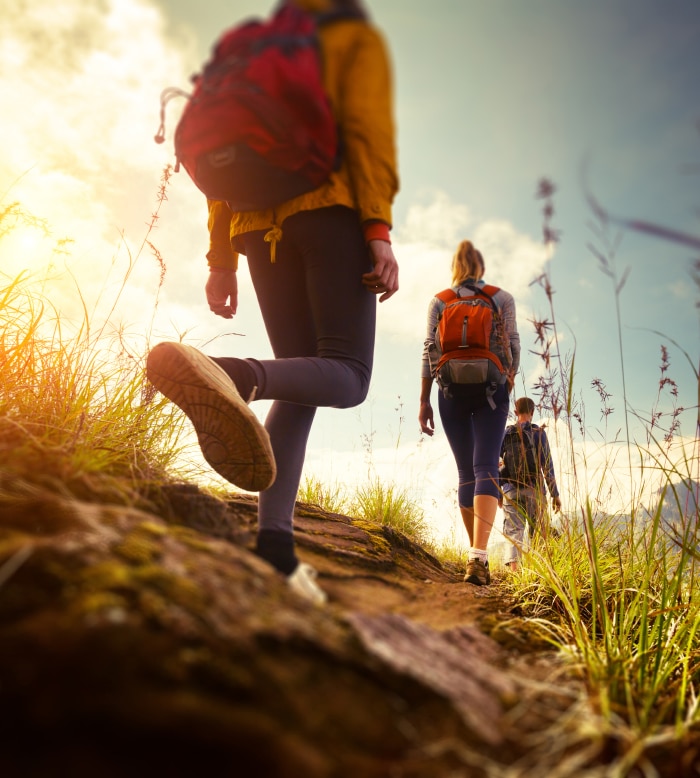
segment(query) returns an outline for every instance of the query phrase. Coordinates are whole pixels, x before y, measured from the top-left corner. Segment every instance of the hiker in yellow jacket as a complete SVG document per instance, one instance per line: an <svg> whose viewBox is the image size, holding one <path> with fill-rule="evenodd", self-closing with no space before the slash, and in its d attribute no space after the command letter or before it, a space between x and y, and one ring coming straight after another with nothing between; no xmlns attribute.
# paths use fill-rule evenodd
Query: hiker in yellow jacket
<svg viewBox="0 0 700 778"><path fill-rule="evenodd" d="M372 370L377 302L387 300L398 290L398 265L391 246L392 202L398 190L391 67L383 39L355 0L285 0L313 12L341 11L338 19L319 28L325 84L340 130L342 154L340 166L323 185L267 211L233 212L225 202L210 201L207 299L212 312L227 319L236 314L238 255L244 253L275 359L210 358L181 343L158 344L148 356L148 376L155 386L184 410L194 425L204 456L214 469L237 486L260 492L256 552L285 576L294 590L318 604L326 600L309 565L299 564L294 548L293 511L303 466L307 441L317 406L351 408L366 399ZM273 400L263 428L246 403L254 399Z"/></svg>

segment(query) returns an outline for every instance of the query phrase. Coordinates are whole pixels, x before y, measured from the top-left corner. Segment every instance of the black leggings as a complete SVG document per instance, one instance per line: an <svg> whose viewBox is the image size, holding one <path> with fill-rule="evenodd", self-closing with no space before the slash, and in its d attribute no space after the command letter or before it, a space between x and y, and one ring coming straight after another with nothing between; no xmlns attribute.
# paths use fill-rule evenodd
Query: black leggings
<svg viewBox="0 0 700 778"><path fill-rule="evenodd" d="M293 511L302 473L308 437L317 406L347 408L360 404L367 396L372 369L376 316L376 297L361 284L361 275L371 270L372 264L356 212L348 207L334 206L300 213L288 218L283 225L283 237L277 247L275 264L270 261L270 244L265 242L263 231L247 233L243 238L251 276L275 360L248 360L256 374L258 392L255 399L274 400L265 422L277 463L277 477L273 485L259 495L259 530L292 531Z"/></svg>
<svg viewBox="0 0 700 778"><path fill-rule="evenodd" d="M438 397L439 412L445 433L455 458L458 471L458 502L460 507L473 508L475 494L499 497L499 457L509 410L509 397L505 384L498 388L493 398L496 406L493 410L485 399L475 402L462 398L445 398L441 391Z"/></svg>

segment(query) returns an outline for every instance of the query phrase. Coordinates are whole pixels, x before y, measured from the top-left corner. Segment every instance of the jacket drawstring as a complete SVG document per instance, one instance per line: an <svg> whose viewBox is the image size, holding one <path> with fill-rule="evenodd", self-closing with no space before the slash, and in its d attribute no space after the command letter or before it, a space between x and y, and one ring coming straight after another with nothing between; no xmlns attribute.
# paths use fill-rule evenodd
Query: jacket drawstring
<svg viewBox="0 0 700 778"><path fill-rule="evenodd" d="M264 241L271 244L270 251L270 259L271 263L276 263L276 246L279 241L281 241L283 234L281 229L278 225L274 225L264 236Z"/></svg>

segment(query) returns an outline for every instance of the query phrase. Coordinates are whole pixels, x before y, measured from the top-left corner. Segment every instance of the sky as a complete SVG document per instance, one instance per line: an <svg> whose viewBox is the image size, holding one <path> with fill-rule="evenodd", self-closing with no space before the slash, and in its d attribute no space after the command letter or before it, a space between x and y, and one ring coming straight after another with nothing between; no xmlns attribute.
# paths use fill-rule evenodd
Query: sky
<svg viewBox="0 0 700 778"><path fill-rule="evenodd" d="M393 244L401 267L400 292L379 307L375 370L368 400L356 410L320 410L309 444L306 473L350 485L376 475L413 490L440 531L454 530L456 472L438 418L435 438L422 440L417 422L420 360L429 298L448 284L451 255L461 239L470 238L485 255L488 282L507 288L515 297L524 358L515 394L532 394L546 371L532 321L556 321L553 367L573 364L573 394L585 435L542 410L536 417L547 424L570 507L574 508L583 468L591 492L620 495L623 503L637 493L622 439L629 428L636 468L646 441L644 420L653 412L682 407L677 451L694 458L700 292L690 273L700 249L600 222L590 200L616 218L644 220L700 237L700 4L695 0L475 0L373 0L367 4L375 24L384 32L392 57L401 188L394 207ZM173 162L172 136L179 108L170 105L164 145L154 144L162 88L187 87L221 31L247 17L264 15L274 4L245 0L23 0L4 10L0 38L0 213L16 201L48 228L0 231L0 272L12 277L24 270L50 274L50 298L66 319L80 323L83 297L95 322L108 315L112 331L120 330L143 352L156 341L181 338L213 355L271 356L244 261L241 265L239 314L230 323L209 313L205 298L207 234L205 202L184 171L170 177L162 203L158 195L164 168ZM561 237L554 247L543 245L543 201L535 196L542 178L554 182L552 227ZM662 345L667 347L678 398L659 390ZM551 305L540 282L544 273L553 290ZM610 395L604 404L593 382ZM252 406L263 419L267 403Z"/></svg>

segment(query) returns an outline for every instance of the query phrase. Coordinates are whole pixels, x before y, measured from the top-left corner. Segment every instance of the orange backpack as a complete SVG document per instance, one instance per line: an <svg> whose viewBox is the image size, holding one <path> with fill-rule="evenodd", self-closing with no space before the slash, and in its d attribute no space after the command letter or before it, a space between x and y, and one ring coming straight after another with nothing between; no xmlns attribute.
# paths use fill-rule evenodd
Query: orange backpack
<svg viewBox="0 0 700 778"><path fill-rule="evenodd" d="M493 297L499 291L498 287L487 285L480 287L475 285L465 284L474 294L467 297L461 297L452 289L446 289L435 296L446 304L438 322L435 333L435 362L430 361L433 375L445 395L450 396L457 394L478 393L482 387L489 397L497 385L506 382L506 372L501 359L493 348L497 348L501 353L505 353L505 343L499 348L503 335L500 310ZM465 387L462 392L455 387Z"/></svg>

